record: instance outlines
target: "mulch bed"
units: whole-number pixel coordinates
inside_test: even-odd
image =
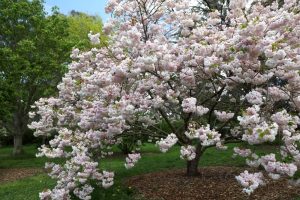
[[[227,200],[290,200],[300,195],[300,187],[289,186],[287,180],[273,181],[270,180],[266,186],[261,187],[254,192],[250,197],[242,192],[242,187],[237,182],[234,177],[245,170],[241,168],[225,167],[206,167],[200,169],[200,175],[196,177],[187,177],[184,170],[173,170],[154,173],[137,176],[130,178],[125,181],[126,185],[135,189],[137,193],[136,199],[143,198],[150,200]]]
[[[27,177],[33,176],[42,172],[43,172],[43,169],[39,168],[17,168],[13,169],[0,169],[0,184],[17,180]]]

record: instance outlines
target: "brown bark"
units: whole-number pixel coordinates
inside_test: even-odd
[[[199,174],[198,170],[198,166],[199,160],[195,159],[191,161],[188,161],[187,164],[187,176],[197,176]]]
[[[21,134],[17,134],[15,135],[14,136],[14,144],[13,155],[16,156],[22,154],[23,150],[23,135]]]
[[[14,143],[13,155],[15,156],[19,155],[23,153],[23,137],[25,128],[24,125],[25,124],[23,116],[17,112],[15,113],[14,114],[14,125],[13,129]]]
[[[202,149],[202,146],[199,144],[198,143],[196,150],[196,155],[195,159],[187,162],[187,172],[186,170],[187,176],[197,176],[199,174],[198,167],[200,159],[205,149]]]
[[[42,145],[46,145],[47,139],[46,135],[45,137],[44,135],[42,138]]]

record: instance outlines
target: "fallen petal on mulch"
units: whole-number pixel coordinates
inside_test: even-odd
[[[300,187],[289,186],[287,180],[271,181],[265,186],[261,187],[254,192],[250,197],[242,192],[242,187],[237,182],[234,177],[244,170],[243,168],[223,167],[206,167],[200,169],[200,175],[196,177],[187,177],[184,170],[176,170],[166,171],[136,176],[128,179],[125,183],[127,186],[135,188],[139,194],[137,194],[137,198],[142,197],[151,200],[240,200],[244,199],[248,200],[290,200],[300,195]]]
[[[39,173],[43,172],[43,169],[39,168],[17,168],[13,169],[0,169],[0,184],[21,179],[26,177],[33,176]]]

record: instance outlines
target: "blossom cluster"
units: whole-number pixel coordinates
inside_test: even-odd
[[[263,103],[263,97],[261,93],[257,91],[254,91],[256,90],[250,92],[245,96],[248,102],[254,105],[262,105]]]
[[[238,176],[236,176],[237,181],[244,187],[243,192],[247,193],[249,195],[256,189],[261,185],[264,185],[263,178],[263,174],[261,173],[250,173],[246,170]]]
[[[228,113],[224,111],[219,111],[215,110],[214,113],[219,121],[224,122],[225,122],[233,118],[234,117],[234,113],[228,112],[230,113]]]
[[[176,135],[172,133],[173,134],[169,134],[165,139],[161,139],[161,140],[156,142],[156,143],[159,147],[160,151],[164,153],[166,152],[173,146],[178,142],[178,139]]]
[[[191,98],[187,98],[182,101],[182,106],[183,112],[188,113],[194,113],[199,116],[200,116],[204,115],[208,113],[209,109],[202,106],[198,106],[196,105],[197,101],[197,99],[192,97]]]
[[[180,158],[186,160],[190,161],[195,159],[196,155],[195,150],[196,152],[196,148],[194,146],[188,145],[189,146],[184,147],[186,146],[182,146],[180,152]]]
[[[270,154],[260,158],[261,165],[262,165],[269,174],[270,177],[274,179],[278,179],[280,178],[280,174],[283,175],[287,175],[291,177],[294,175],[297,170],[297,166],[295,164],[291,163],[284,163],[276,161],[275,154]]]
[[[111,187],[114,183],[114,174],[113,172],[103,171],[103,173],[102,184],[103,188],[107,188]]]
[[[138,161],[141,157],[142,156],[138,153],[131,153],[133,154],[128,154],[128,157],[126,157],[126,161],[125,166],[128,170],[129,169],[133,167],[134,167],[134,166]]]
[[[294,163],[285,163],[277,161],[275,157],[275,154],[270,154],[260,157],[256,154],[252,153],[250,149],[246,149],[234,148],[235,155],[238,155],[242,157],[246,157],[247,159],[247,164],[251,167],[258,167],[261,165],[266,171],[271,179],[276,180],[283,176],[293,177],[298,168],[297,167]],[[252,193],[257,187],[256,186],[250,190],[249,189],[249,188],[245,190],[248,194]],[[241,181],[245,175],[245,174],[242,173],[239,177],[239,181]],[[260,174],[260,178],[264,177]],[[241,184],[244,186],[246,185]]]
[[[100,44],[100,33],[92,34],[92,33],[91,31],[88,35],[89,38],[91,42],[91,44],[96,45],[96,44]]]
[[[197,139],[200,141],[202,146],[208,146],[215,145],[219,143],[221,143],[221,134],[216,131],[213,129],[211,130],[209,125],[208,125],[205,127],[203,126],[197,129],[192,127],[190,127],[188,131],[185,132],[185,134],[188,138],[193,139]]]
[[[199,138],[201,142],[202,146],[207,146],[214,145],[221,142],[221,134],[216,131],[213,129],[211,130],[209,125],[205,126],[207,127],[202,127],[197,131],[199,135]]]
[[[276,138],[277,133],[278,135],[278,125],[275,123],[268,125],[268,124],[264,122],[260,124],[259,124],[255,127],[252,129],[245,130],[245,134],[243,135],[242,140],[246,141],[250,144],[260,144],[266,142],[273,142]]]
[[[249,149],[242,149],[238,147],[234,147],[233,151],[234,149],[234,157],[238,155],[242,157],[249,157],[251,155],[252,151]]]

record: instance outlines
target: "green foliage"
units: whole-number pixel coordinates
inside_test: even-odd
[[[126,135],[122,137],[122,141],[121,143],[117,145],[120,150],[125,154],[128,154],[135,150],[137,147],[138,149],[138,141],[141,139],[135,135],[130,136],[132,135],[130,135],[126,136]]]
[[[56,11],[50,16],[46,16],[43,7],[43,1],[37,0],[30,1],[26,0],[12,1],[14,0],[0,0],[0,59],[0,122],[10,133],[22,135],[27,129],[28,113],[32,104],[41,97],[52,95],[56,93],[56,86],[60,80],[66,69],[65,63],[68,62],[71,46],[66,42],[68,35],[67,29],[68,24],[64,17]]]
[[[32,135],[32,132],[28,132],[27,126],[28,122],[28,113],[31,109],[31,105],[37,100],[42,97],[48,97],[57,93],[57,86],[66,70],[66,66],[70,61],[69,55],[73,47],[77,47],[81,49],[91,48],[88,36],[89,31],[98,32],[102,32],[102,19],[98,16],[90,16],[86,14],[73,11],[70,16],[61,15],[56,7],[52,9],[52,14],[47,16],[43,9],[43,0],[21,0],[17,1],[9,0],[0,0],[0,101],[0,127],[5,127],[10,135]],[[102,36],[103,43],[107,39]],[[28,137],[29,141],[34,138]],[[11,136],[6,138],[11,140]]]
[[[92,48],[90,41],[88,37],[88,32],[89,34],[91,30],[93,33],[102,33],[102,28],[103,26],[102,19],[98,16],[91,16],[84,13],[73,11],[72,11],[70,15],[66,17],[69,26],[68,29],[69,37],[68,39],[71,44],[75,47],[83,50]],[[102,40],[100,40],[102,44],[107,40],[105,36],[101,34],[100,39]]]
[[[173,132],[172,131],[170,127],[164,119],[163,121],[162,121],[157,125],[156,125],[158,129],[162,130],[164,132],[169,134]],[[172,124],[176,130],[182,128],[183,128],[184,124],[184,122],[179,120],[178,121],[174,121]]]

